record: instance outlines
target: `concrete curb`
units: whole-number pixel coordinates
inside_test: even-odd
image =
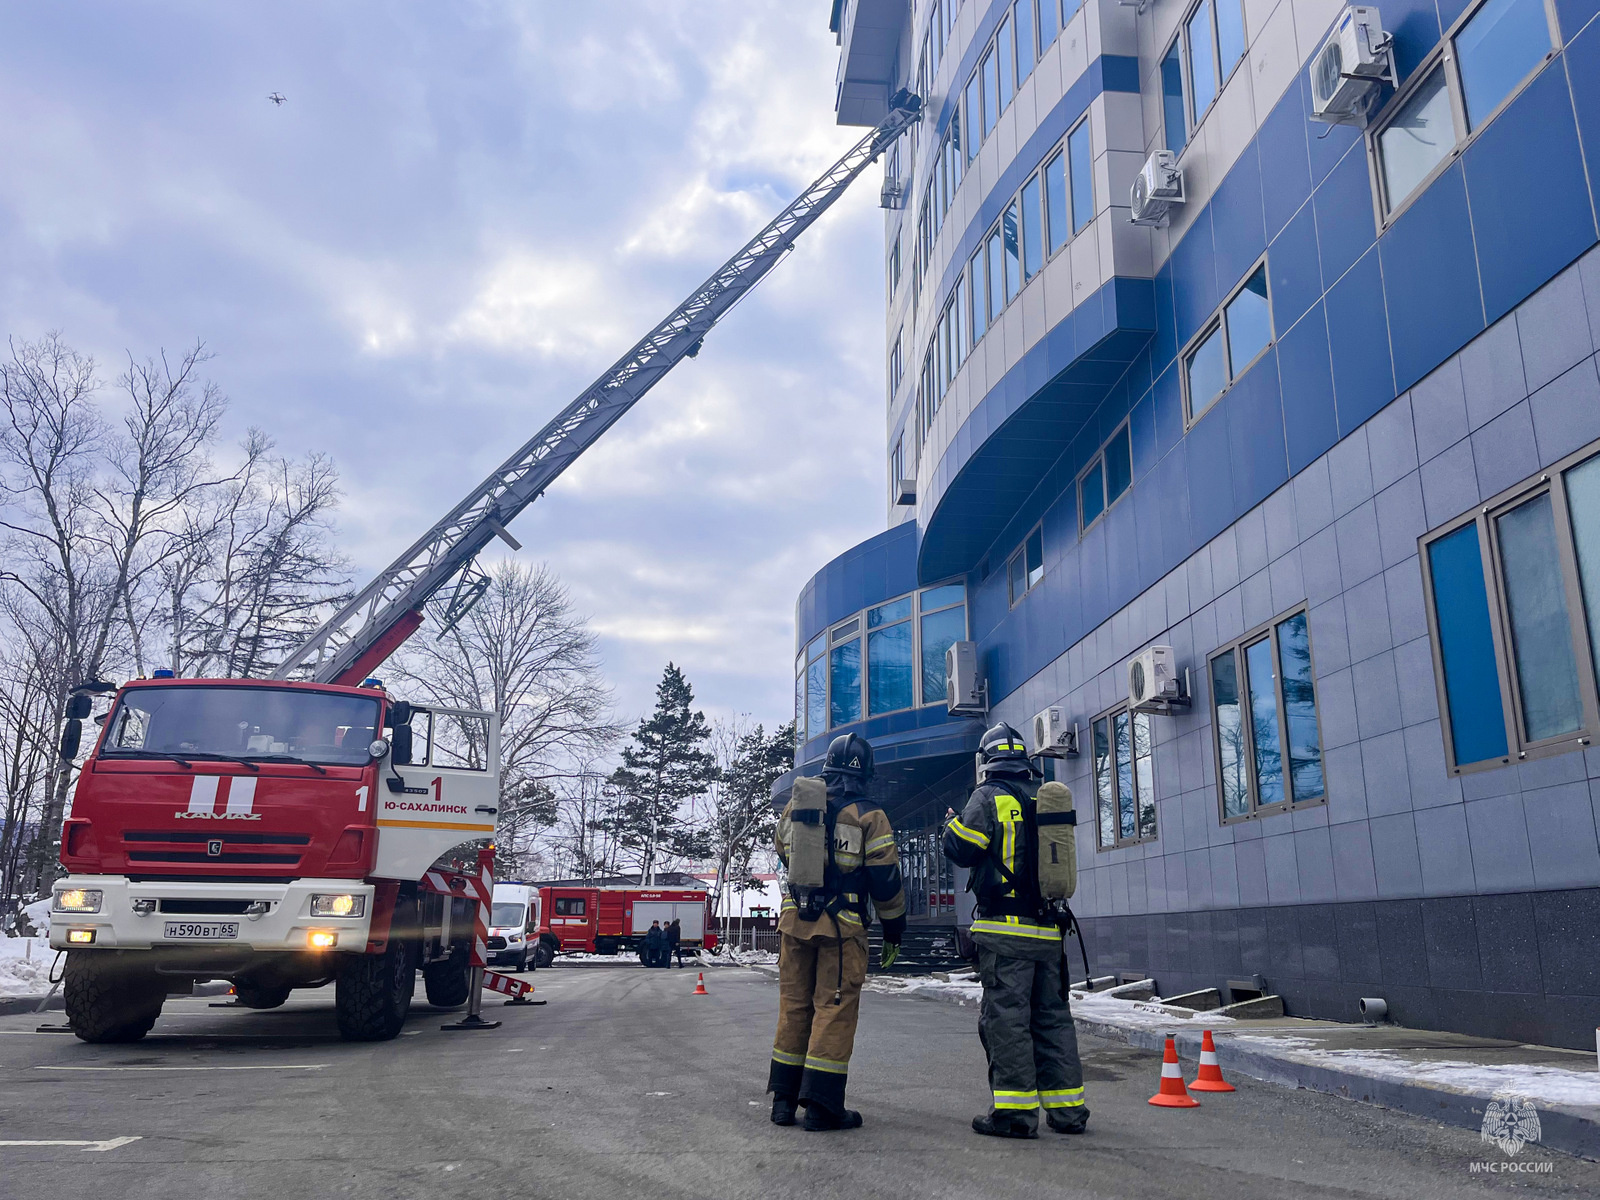
[[[0,1017],[22,1014],[62,1011],[64,1007],[64,998],[58,989],[54,994],[13,997],[0,997]],[[231,985],[225,981],[211,981],[195,985],[193,996],[210,996],[226,994]],[[48,999],[42,1010],[39,1005]]]

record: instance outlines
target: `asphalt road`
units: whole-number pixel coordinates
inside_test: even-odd
[[[330,992],[299,993],[277,1012],[214,1009],[206,998],[171,1000],[153,1035],[132,1047],[89,1047],[63,1034],[34,1034],[39,1017],[0,1017],[0,1195],[4,1200],[358,1197],[595,1197],[610,1200],[727,1197],[1173,1197],[1228,1200],[1370,1196],[1600,1195],[1600,1165],[1526,1148],[1516,1161],[1551,1161],[1551,1174],[1486,1177],[1468,1173],[1471,1161],[1504,1158],[1472,1133],[1325,1096],[1236,1081],[1241,1089],[1189,1111],[1156,1110],[1144,1103],[1157,1084],[1158,1056],[1091,1038],[1084,1045],[1091,1124],[1087,1136],[1011,1143],[975,1137],[967,1122],[987,1104],[975,1010],[943,1001],[867,993],[849,1095],[867,1118],[864,1130],[829,1135],[772,1127],[763,1090],[777,995],[769,977],[737,968],[708,971],[709,997],[692,997],[694,973],[608,965],[560,966],[534,976],[544,1008],[485,1008],[505,1022],[496,1032],[441,1033],[442,1014],[418,1005],[401,1039],[384,1045],[344,1045],[334,1031]],[[5,1145],[18,1140],[109,1141],[138,1138],[109,1148]]]

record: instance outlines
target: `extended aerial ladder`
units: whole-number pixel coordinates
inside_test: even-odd
[[[787,253],[796,241],[844,192],[858,175],[920,117],[920,99],[904,89],[891,98],[889,114],[667,317],[364,588],[282,663],[274,678],[311,678],[324,683],[355,683],[370,673],[422,625],[426,607],[433,599],[439,622],[447,628],[460,620],[487,588],[489,578],[474,564],[478,554],[495,536],[520,549],[505,527],[554,482],[556,478],[680,361],[697,356],[706,335]]]

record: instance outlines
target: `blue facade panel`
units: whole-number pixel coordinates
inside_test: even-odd
[[[1167,643],[1194,681],[1193,709],[1153,721],[1154,839],[1102,848],[1083,831],[1078,901],[1099,965],[1156,974],[1167,993],[1260,970],[1295,1012],[1337,1016],[1352,995],[1384,994],[1405,1023],[1586,1046],[1592,1038],[1596,969],[1572,945],[1600,953],[1600,750],[1582,748],[1519,762],[1508,738],[1512,647],[1493,588],[1499,560],[1481,557],[1475,523],[1422,558],[1427,533],[1464,517],[1600,439],[1600,253],[1595,249],[1600,156],[1600,2],[1555,0],[1562,45],[1389,213],[1380,208],[1381,149],[1351,127],[1313,124],[1305,65],[1247,139],[1153,248],[1147,280],[1125,270],[1119,230],[1098,243],[1117,262],[1110,281],[1040,327],[1025,311],[1027,353],[991,354],[952,427],[923,445],[918,515],[893,552],[918,585],[960,574],[993,714],[1021,727],[1043,706],[1061,706],[1080,729],[1127,699],[1125,664],[1142,646]],[[1306,808],[1224,820],[1208,661],[1303,612],[1324,800]],[[931,274],[941,298],[1041,155],[1098,103],[1107,137],[1134,118],[1106,98],[1139,89],[1140,66],[1090,46],[1090,68],[1035,120],[1018,116],[1015,143],[963,210],[972,218]],[[1268,267],[1269,341],[1241,341],[1197,420],[1186,417],[1185,352],[1194,352],[1264,253]],[[1476,0],[1402,0],[1381,10],[1405,81],[1441,59],[1440,41]],[[1133,484],[1082,529],[1078,481],[1125,419]],[[1006,563],[1042,521],[1043,578],[1013,603]],[[839,575],[809,587],[842,613],[871,586]],[[975,64],[1005,5],[991,0],[957,74]],[[1083,795],[1095,794],[1088,755],[1054,768]],[[1219,139],[1194,136],[1184,162],[1217,155]],[[1538,980],[1525,1000],[1501,1002],[1512,977]],[[801,629],[825,625],[823,609],[801,597]],[[931,762],[935,752],[898,739],[890,753]],[[1520,930],[1537,930],[1536,954],[1506,946]],[[1133,17],[1103,3],[1100,25]],[[955,800],[965,775],[940,782]]]

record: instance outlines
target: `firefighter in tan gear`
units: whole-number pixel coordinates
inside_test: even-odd
[[[1052,1130],[1070,1135],[1084,1132],[1090,1112],[1084,1102],[1082,1071],[1065,982],[1064,934],[1040,894],[1035,774],[1018,732],[1002,722],[988,730],[979,744],[983,778],[960,815],[948,820],[943,837],[943,851],[956,865],[970,868],[977,906],[971,932],[979,950],[979,973],[983,991],[979,1021],[980,1037],[988,1059],[993,1108],[971,1122],[975,1131],[986,1136],[1036,1138],[1041,1105]]]
[[[883,967],[894,963],[905,927],[905,902],[894,832],[885,813],[865,797],[874,766],[870,743],[855,734],[834,738],[825,759],[821,783],[801,778],[777,825],[776,847],[790,875],[778,926],[780,933],[779,1018],[767,1088],[774,1096],[771,1118],[776,1125],[794,1125],[798,1105],[806,1108],[804,1127],[812,1132],[860,1127],[861,1114],[845,1107],[845,1090],[868,960],[867,931],[874,909],[883,929]]]

